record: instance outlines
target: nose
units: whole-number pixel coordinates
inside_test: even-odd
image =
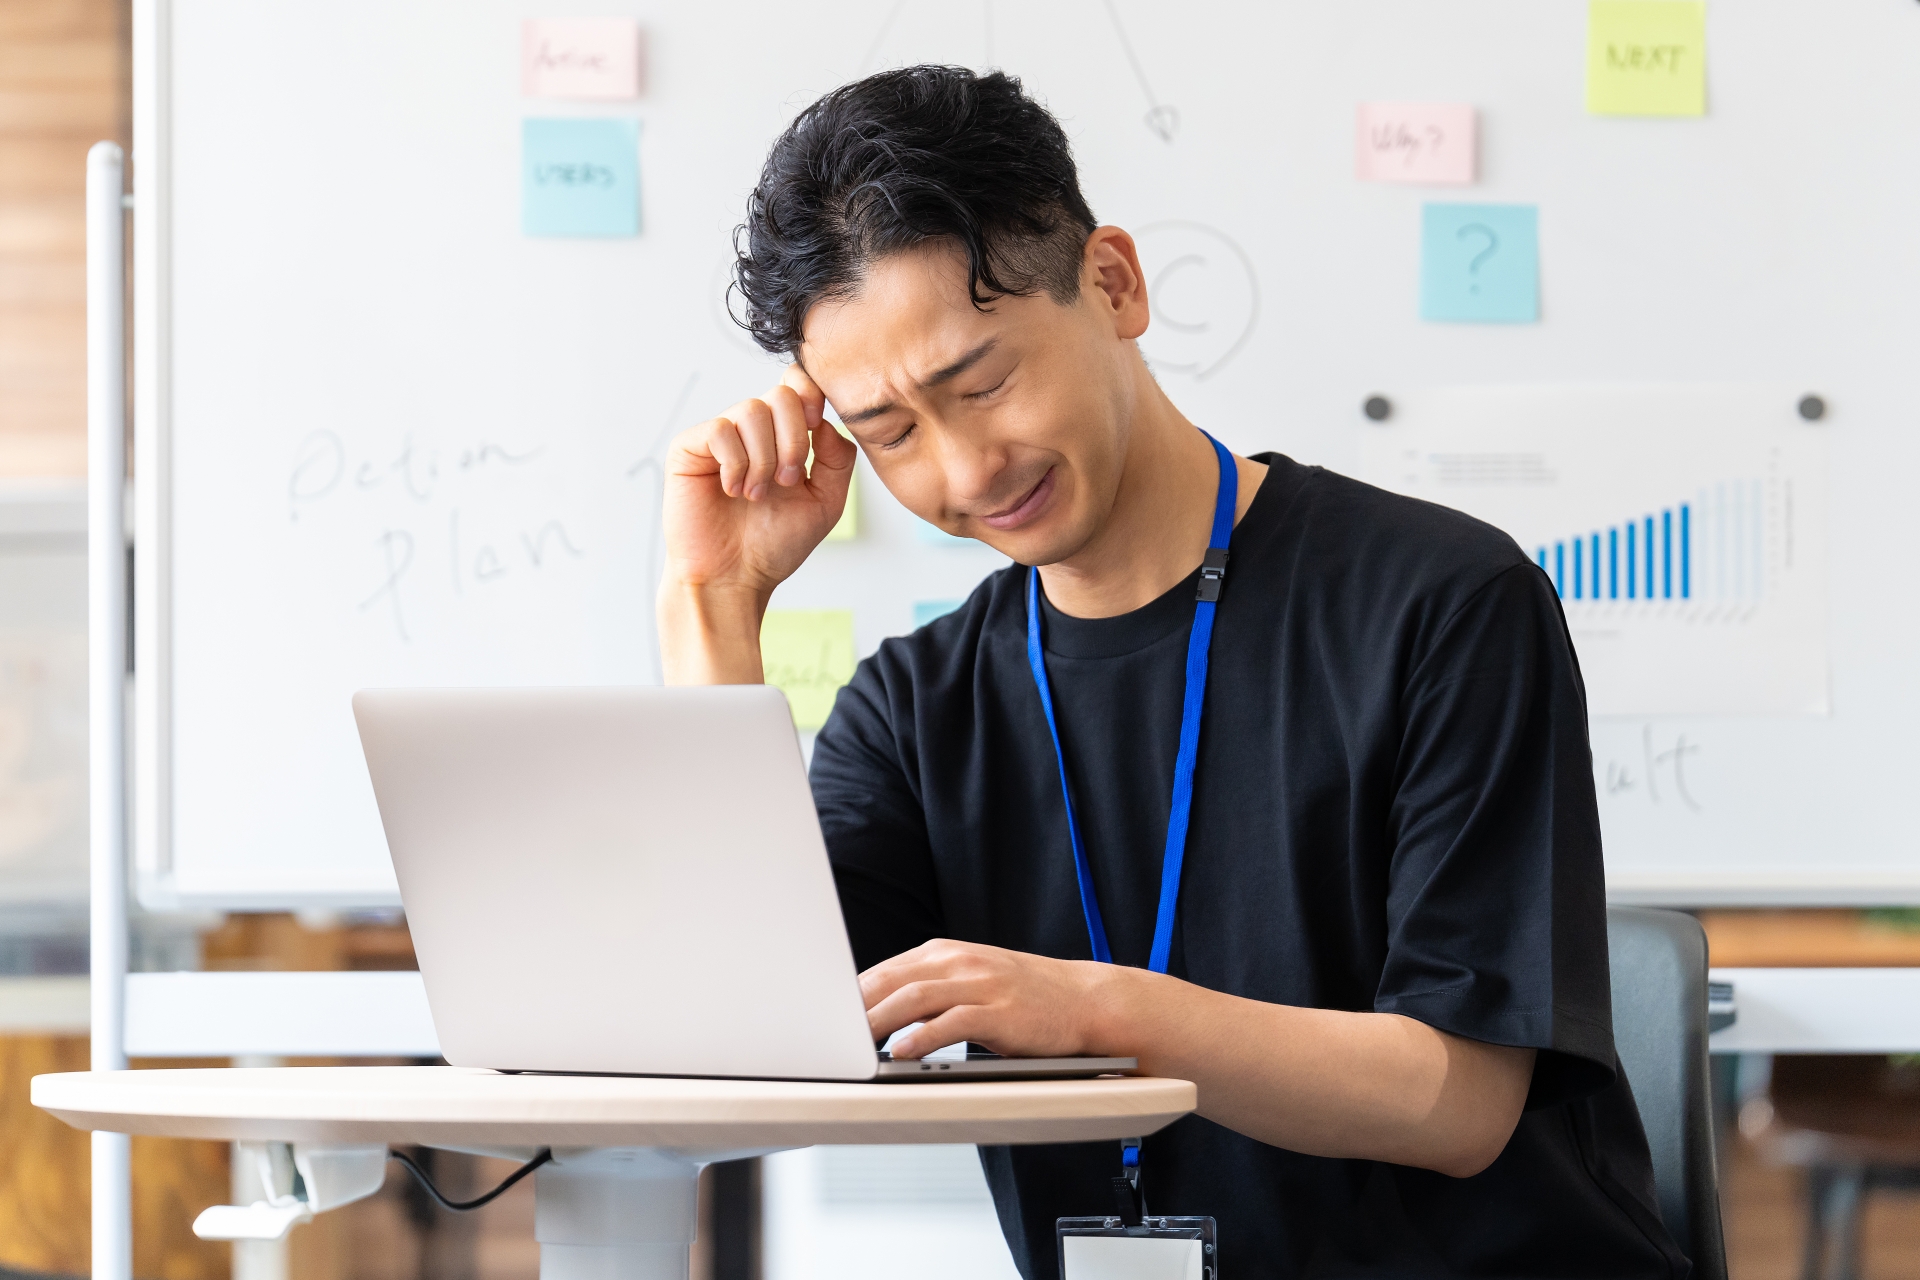
[[[1006,465],[1005,451],[987,443],[949,436],[943,450],[942,467],[951,501],[956,508],[977,514],[991,508],[996,497],[995,486]]]

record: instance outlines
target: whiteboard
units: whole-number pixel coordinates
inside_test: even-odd
[[[137,885],[149,905],[391,903],[394,890],[348,712],[348,693],[369,684],[634,682],[654,679],[655,462],[669,433],[766,386],[778,372],[721,314],[729,235],[770,139],[813,96],[864,71],[917,60],[1000,66],[1021,76],[1064,120],[1097,215],[1139,232],[1157,313],[1142,346],[1178,405],[1230,444],[1356,472],[1369,430],[1360,401],[1459,386],[1715,384],[1801,388],[1827,398],[1830,714],[1598,718],[1595,765],[1685,741],[1698,809],[1602,791],[1611,888],[1616,897],[1676,902],[1920,900],[1920,864],[1904,801],[1917,767],[1910,478],[1920,473],[1913,357],[1920,321],[1920,193],[1899,139],[1920,108],[1920,9],[1871,0],[1714,0],[1709,17],[1709,115],[1701,120],[1591,118],[1583,112],[1584,5],[1575,0],[1402,0],[1166,5],[1134,0],[828,0],[816,5],[595,3],[593,13],[633,13],[646,31],[646,94],[633,103],[563,103],[521,97],[517,45],[522,18],[578,14],[548,0],[145,0],[136,7]],[[862,652],[910,626],[914,601],[958,596],[1003,561],[985,549],[930,546],[866,474],[860,536],[822,549],[776,597],[775,607],[852,608]],[[642,234],[626,240],[532,240],[519,234],[520,120],[570,114],[638,120]],[[1433,324],[1417,319],[1421,204],[1430,200],[1538,205],[1542,320],[1532,325]],[[1355,104],[1374,99],[1471,102],[1480,110],[1480,182],[1464,189],[1361,184],[1352,178]]]

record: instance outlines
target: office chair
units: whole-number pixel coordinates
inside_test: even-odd
[[[1658,1205],[1665,1225],[1693,1265],[1693,1280],[1728,1280],[1718,1197],[1709,1075],[1707,946],[1704,932],[1696,919],[1681,912],[1609,906],[1607,916],[1614,1033],[1617,1054],[1626,1073],[1650,1146]]]

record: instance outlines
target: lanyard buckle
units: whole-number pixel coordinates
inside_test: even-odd
[[[1121,1222],[1125,1227],[1141,1226],[1147,1209],[1140,1186],[1140,1138],[1129,1138],[1122,1141],[1122,1172],[1111,1179]]]
[[[1211,547],[1206,551],[1201,569],[1196,599],[1202,602],[1217,602],[1221,593],[1229,555],[1228,549]]]

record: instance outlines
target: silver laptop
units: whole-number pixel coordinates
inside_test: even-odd
[[[505,690],[366,690],[354,696],[355,716],[443,1054],[452,1064],[500,1070],[861,1081],[1094,1075],[1135,1070],[1132,1058],[889,1060],[875,1051],[788,704],[769,686]]]

